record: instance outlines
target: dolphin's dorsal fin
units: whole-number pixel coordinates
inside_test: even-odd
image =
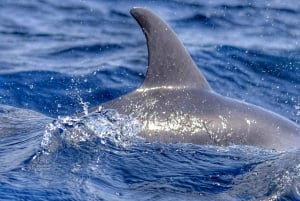
[[[160,18],[145,8],[133,8],[130,12],[142,28],[147,40],[148,52],[149,55],[148,60],[148,68],[145,80],[141,87],[147,88],[156,87],[169,87],[192,88],[201,88],[211,90],[211,89],[207,81],[195,64],[187,51],[172,29]]]

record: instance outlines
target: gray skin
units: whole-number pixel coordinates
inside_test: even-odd
[[[212,90],[205,78],[199,70],[182,44],[173,31],[164,21],[147,9],[141,8],[132,8],[131,13],[141,27],[146,37],[149,57],[148,61],[149,65],[145,80],[139,88],[128,94],[101,105],[102,109],[116,109],[119,113],[124,114],[131,115],[141,122],[142,127],[139,135],[150,141],[155,141],[171,143],[179,142],[206,145],[213,145],[226,146],[234,144],[239,145],[251,145],[265,148],[285,151],[291,149],[300,147],[300,126],[293,122],[272,112],[266,110],[260,107],[219,95]],[[97,110],[93,108],[90,112]]]

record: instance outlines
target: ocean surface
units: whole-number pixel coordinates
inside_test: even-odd
[[[300,124],[300,0],[256,0],[242,1],[236,0],[180,1],[112,0],[108,1],[86,0],[32,0],[22,1],[0,0],[0,200],[122,200],[156,200],[169,201],[180,200],[222,201],[259,200],[271,201],[280,200],[300,200],[300,149],[287,152],[278,152],[250,146],[235,146],[225,147],[178,144],[151,143],[137,136],[138,126],[135,119],[112,110],[104,111],[77,118],[76,114],[122,95],[135,89],[142,83],[147,69],[147,49],[144,35],[128,11],[135,6],[147,7],[167,21],[174,29],[207,79],[213,89],[220,94],[255,104],[280,114]]]

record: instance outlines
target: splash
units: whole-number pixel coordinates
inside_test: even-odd
[[[81,106],[82,106],[84,115],[88,115],[88,108],[90,103],[88,102],[84,102],[82,98],[78,95],[78,97],[77,97]]]
[[[102,110],[99,107],[99,111],[80,117],[72,117],[68,116],[64,117],[60,117],[56,120],[55,120],[47,126],[41,143],[41,147],[47,152],[53,152],[61,146],[66,145],[71,145],[75,146],[82,142],[89,142],[98,141],[102,144],[111,143],[117,146],[121,146],[125,147],[130,145],[138,132],[139,132],[141,127],[139,122],[131,116],[119,114],[116,110]]]

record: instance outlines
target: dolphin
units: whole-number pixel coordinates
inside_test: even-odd
[[[130,12],[142,29],[146,37],[148,50],[148,67],[144,82],[136,90],[101,105],[101,109],[114,109],[123,114],[130,115],[137,119],[141,124],[139,135],[149,141],[153,141],[169,143],[190,143],[204,145],[215,145],[219,146],[240,145],[248,145],[277,150],[284,151],[300,147],[300,126],[290,120],[272,112],[262,108],[248,103],[223,96],[214,92],[207,81],[194,62],[185,48],[172,29],[159,17],[147,9],[134,7]],[[98,108],[93,108],[88,112],[94,112],[98,110]]]

